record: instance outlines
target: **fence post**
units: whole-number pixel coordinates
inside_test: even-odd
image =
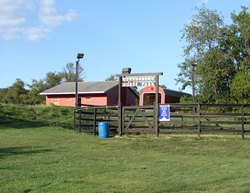
[[[122,107],[122,121],[121,125],[123,129],[122,130],[123,134],[122,132],[123,135],[126,131],[124,131],[125,129],[124,130],[125,126],[125,117],[126,117],[125,113],[125,109],[126,108]]]
[[[201,115],[200,111],[201,105],[199,104],[197,104],[197,108],[198,122],[198,138],[200,138],[201,128],[201,119],[200,115]]]
[[[156,79],[155,82],[156,80],[155,96],[154,115],[154,121],[156,136],[159,137],[159,131],[158,122],[159,106],[159,96],[158,98],[159,94],[159,75],[156,75]]]
[[[182,114],[181,116],[181,126],[182,130],[184,126],[184,118]]]
[[[77,118],[76,114],[77,112],[75,108],[74,110],[74,127],[76,131],[77,129],[77,127],[76,122]]]
[[[122,132],[123,128],[123,123],[122,125],[123,119],[122,121],[123,117],[122,112],[123,107],[121,106],[123,106],[122,101],[122,76],[119,77],[118,93],[118,132],[119,136],[121,136],[123,131]]]
[[[242,137],[244,140],[244,135],[245,131],[244,126],[245,121],[243,120],[245,119],[244,114],[244,105],[242,105],[241,108],[241,120],[242,124],[241,122],[242,126]]]
[[[79,114],[79,120],[78,131],[81,132],[81,109],[78,110]]]
[[[96,136],[96,108],[94,108],[94,114],[93,127],[93,135]]]

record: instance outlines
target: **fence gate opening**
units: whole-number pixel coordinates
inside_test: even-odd
[[[150,130],[154,130],[155,131],[157,136],[159,135],[158,122],[159,97],[159,76],[164,74],[162,72],[160,73],[136,73],[130,74],[131,70],[130,68],[126,73],[119,74],[115,76],[119,76],[119,83],[118,104],[118,123],[119,135],[121,135],[125,133],[130,128],[132,124],[135,124],[138,117],[140,117],[140,119],[144,120],[146,124],[146,127]],[[151,112],[153,112],[153,120],[149,121],[146,117],[147,117],[147,113],[145,113],[146,111],[141,107],[134,107],[132,108],[134,112],[135,113],[131,113],[127,114],[129,118],[128,117],[129,121],[126,121],[125,117],[126,113],[124,112],[129,110],[129,107],[123,107],[122,99],[123,99],[122,87],[132,87],[136,86],[145,87],[150,86],[154,86],[156,87],[155,92],[155,98],[153,107],[153,111],[151,106]]]
[[[154,109],[155,111],[154,106],[125,106],[124,105],[122,115],[123,113],[123,122],[122,126],[123,126],[122,132],[123,130],[122,134],[129,133],[151,133],[155,132],[155,128],[154,115],[155,114]]]

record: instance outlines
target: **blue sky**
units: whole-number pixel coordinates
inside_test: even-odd
[[[1,74],[0,79],[0,88],[4,88],[9,86],[15,82],[16,78],[20,78],[26,83],[31,83],[32,78],[38,80],[44,78],[47,72],[57,72],[61,71],[69,61],[75,63],[77,52],[83,52],[85,56],[81,63],[85,71],[85,81],[103,81],[112,74],[116,74],[120,73],[122,68],[127,67],[131,67],[133,73],[162,72],[165,74],[160,77],[160,84],[165,84],[168,88],[177,89],[181,86],[176,84],[175,79],[179,71],[177,64],[183,61],[182,53],[185,42],[181,41],[181,31],[195,13],[195,7],[200,7],[204,2],[208,8],[218,10],[224,17],[226,22],[230,23],[230,13],[234,11],[238,12],[242,5],[250,7],[250,0],[177,0],[173,1],[167,0],[50,0],[0,0],[0,70]]]

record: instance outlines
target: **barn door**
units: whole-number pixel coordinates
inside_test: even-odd
[[[143,96],[143,105],[145,106],[149,105],[153,105],[155,101],[155,93],[144,93]],[[160,104],[161,102],[161,93],[158,94],[158,100]]]

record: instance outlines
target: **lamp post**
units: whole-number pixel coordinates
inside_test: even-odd
[[[75,106],[76,108],[80,107],[81,104],[79,104],[78,91],[78,87],[79,71],[79,66],[80,58],[81,60],[84,56],[84,54],[82,53],[78,53],[77,56],[76,67],[76,71],[75,86]]]

